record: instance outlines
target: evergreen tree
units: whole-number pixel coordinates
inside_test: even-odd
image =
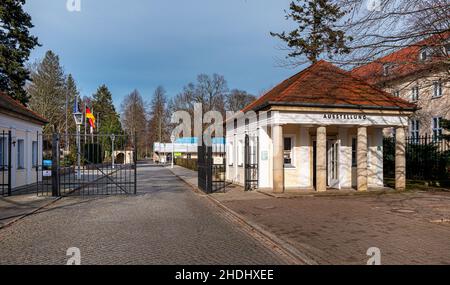
[[[344,31],[336,28],[336,22],[342,18],[345,14],[332,0],[296,0],[290,3],[290,12],[286,12],[286,19],[292,19],[298,24],[298,28],[288,33],[284,32],[280,33],[270,33],[272,36],[277,37],[286,42],[288,47],[293,50],[288,54],[288,58],[293,58],[301,56],[305,56],[310,62],[315,63],[323,53],[327,53],[330,59],[334,55],[345,54],[351,52],[346,43],[353,39],[346,36]]]
[[[66,79],[62,67],[60,66],[59,57],[51,51],[48,50],[43,60],[37,67],[35,71],[31,74],[32,81],[27,90],[30,97],[30,101],[29,104],[31,109],[41,114],[49,120],[49,124],[45,127],[45,131],[48,133],[52,131],[63,132],[65,125],[66,88]]]
[[[93,94],[92,105],[94,112],[96,118],[98,123],[97,128],[97,132],[105,134],[118,134],[122,133],[122,129],[120,121],[120,116],[117,112],[113,104],[112,95],[107,86],[102,84],[97,90],[95,94]]]
[[[67,100],[67,107],[66,111],[67,117],[67,129],[69,134],[75,132],[76,130],[76,126],[73,117],[73,107],[75,99],[76,98],[80,95],[80,94],[77,88],[76,83],[72,75],[73,74],[69,74],[66,81],[65,85],[65,89]]]
[[[26,0],[2,0],[0,3],[0,90],[8,93],[13,98],[24,104],[28,103],[28,97],[24,88],[26,81],[30,79],[30,75],[25,65],[30,55],[31,50],[38,45],[38,41],[36,37],[30,35],[29,31],[33,26],[31,22],[31,17],[22,10]]]

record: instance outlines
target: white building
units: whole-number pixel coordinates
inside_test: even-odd
[[[42,134],[43,126],[48,123],[46,119],[22,105],[5,94],[0,92],[0,186],[1,190],[5,191],[8,181],[8,162],[11,161],[11,187],[12,189],[37,182],[37,172],[36,167],[41,164],[42,158]],[[11,142],[7,141],[11,133]],[[11,154],[10,158],[7,156]]]
[[[362,192],[370,188],[383,187],[383,129],[389,127],[395,128],[397,137],[396,156],[396,188],[400,190],[405,189],[405,129],[408,125],[409,117],[414,113],[416,106],[376,88],[325,61],[320,61],[283,82],[242,110],[246,115],[237,116],[227,121],[226,139],[227,159],[226,179],[233,183],[244,185],[255,182],[251,187],[270,190],[279,193],[289,189],[300,189],[324,191],[330,188],[339,189],[355,188]]]
[[[197,159],[198,155],[198,138],[194,137],[188,137],[186,138],[180,138],[175,141],[175,143],[162,143],[156,142],[153,147],[153,151],[155,155],[155,159],[162,163],[169,162],[173,151],[175,158],[181,158],[190,159]],[[213,152],[224,152],[224,138],[213,138],[212,140]]]

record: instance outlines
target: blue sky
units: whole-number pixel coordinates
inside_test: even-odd
[[[25,9],[32,17],[34,26],[32,33],[38,37],[42,46],[33,51],[30,61],[40,60],[49,48],[58,54],[66,73],[72,73],[83,96],[91,95],[100,84],[106,84],[112,92],[115,105],[119,107],[123,96],[137,88],[148,101],[157,85],[165,86],[169,96],[177,94],[187,83],[194,81],[199,73],[216,73],[224,75],[230,88],[238,88],[257,94],[293,74],[296,70],[279,67],[276,59],[285,57],[285,52],[279,49],[280,42],[269,35],[269,31],[281,31],[293,26],[284,19],[284,12],[291,0],[112,0],[81,0],[81,12],[69,12],[66,8],[66,0],[28,0]]]

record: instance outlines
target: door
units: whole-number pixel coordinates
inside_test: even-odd
[[[336,140],[330,140],[328,143],[328,153],[327,157],[328,165],[328,174],[328,184],[330,188],[334,188],[338,189],[340,188],[339,181],[339,142]]]

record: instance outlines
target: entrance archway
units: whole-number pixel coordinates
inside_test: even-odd
[[[118,153],[115,160],[115,163],[120,164],[124,164],[125,160],[125,154],[123,153]]]

